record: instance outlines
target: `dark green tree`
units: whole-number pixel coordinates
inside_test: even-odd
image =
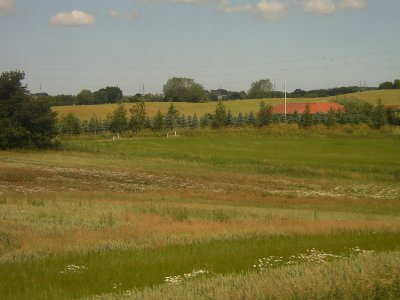
[[[260,104],[260,108],[258,113],[257,114],[258,122],[258,126],[263,127],[261,126],[266,126],[272,123],[272,106],[270,105],[266,105],[264,101],[261,101]]]
[[[77,104],[84,105],[90,104],[94,104],[95,102],[95,98],[93,94],[90,90],[84,89],[78,94],[76,98],[77,98]]]
[[[163,87],[163,91],[165,96],[165,100],[182,102],[183,101],[194,102],[198,102],[206,100],[207,96],[206,92],[203,87],[203,86],[197,83],[193,79],[187,78],[182,78],[174,77],[169,79]]]
[[[387,81],[385,82],[384,82],[379,85],[379,89],[393,89],[393,87],[394,87],[392,82],[388,81]]]
[[[120,134],[126,130],[128,129],[128,123],[127,112],[123,104],[118,104],[118,105],[114,111],[108,116],[109,124],[109,128],[111,132],[115,133]]]
[[[397,80],[394,80],[393,88],[396,89],[400,89],[400,79],[395,79]]]
[[[233,126],[234,124],[234,118],[230,109],[229,107],[228,110],[225,121],[225,126]]]
[[[328,128],[332,128],[336,126],[337,120],[337,112],[332,108],[328,111],[326,119],[326,125]]]
[[[262,79],[252,83],[250,89],[248,93],[248,97],[251,98],[256,99],[265,98],[269,96],[272,90],[272,84],[269,79]]]
[[[387,119],[387,115],[385,111],[385,109],[382,103],[381,99],[379,99],[376,106],[374,108],[371,119],[372,123],[372,127],[378,129],[387,124],[388,120]]]
[[[99,104],[110,103],[115,103],[119,102],[123,99],[123,95],[122,90],[118,87],[113,87],[109,86],[105,88],[103,88],[95,92],[94,93],[95,103]]]
[[[32,98],[28,93],[26,86],[22,85],[22,82],[25,77],[25,73],[18,71],[12,71],[10,72],[5,72],[0,75],[0,149],[29,147],[42,148],[51,148],[59,145],[55,139],[57,133],[56,120],[56,113],[51,110],[51,106],[46,98]]]
[[[164,115],[160,112],[162,111],[158,110],[157,114],[154,116],[152,124],[152,130],[155,131],[162,131],[164,128]]]
[[[301,117],[300,126],[306,129],[310,128],[312,125],[312,118],[311,109],[309,104],[307,104],[304,112]]]

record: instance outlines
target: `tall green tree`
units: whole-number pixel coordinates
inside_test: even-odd
[[[131,114],[130,123],[129,122],[129,127],[136,132],[140,132],[141,130],[145,128],[146,117],[146,113],[145,102],[141,101],[134,104],[133,105],[130,110]]]
[[[214,127],[219,128],[223,127],[226,123],[227,114],[227,110],[226,106],[223,102],[222,100],[219,100],[216,107],[214,117]]]
[[[395,81],[394,79],[393,88],[396,89],[400,89],[400,79],[396,79]]]
[[[128,121],[126,108],[122,104],[118,104],[118,105],[114,111],[108,116],[109,122],[109,127],[111,132],[120,134],[126,130],[127,130],[128,126]]]
[[[252,83],[250,88],[248,92],[248,98],[258,99],[263,98],[265,98],[269,96],[272,90],[272,84],[270,80],[268,79],[262,79]]]
[[[56,113],[51,110],[51,107],[47,99],[41,98],[35,99],[28,95],[27,89],[22,83],[25,77],[25,73],[18,71],[13,71],[9,72],[5,72],[0,75],[0,149],[29,147],[42,148],[51,148],[57,146],[57,142],[55,138],[57,133],[56,120]]]

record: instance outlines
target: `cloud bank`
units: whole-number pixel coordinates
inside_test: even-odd
[[[340,8],[345,8],[358,9],[362,9],[366,7],[367,5],[367,4],[365,0],[342,0],[340,4],[339,5]]]
[[[91,15],[79,10],[74,10],[70,12],[62,12],[58,13],[50,19],[49,24],[50,26],[63,27],[89,26],[90,26],[95,24],[95,20],[94,16]]]
[[[304,3],[304,11],[308,13],[319,15],[325,15],[334,13],[336,10],[336,5],[330,0],[310,0]]]
[[[139,12],[135,10],[125,15],[121,15],[118,11],[114,10],[110,10],[108,14],[109,14],[109,16],[115,19],[135,20],[140,16]]]
[[[258,16],[267,20],[277,20],[286,17],[288,14],[287,6],[282,3],[278,1],[270,1],[262,0],[256,4],[245,4],[233,6],[229,6],[229,1],[224,1],[217,9],[218,12],[227,14],[240,13],[246,13]]]
[[[16,7],[16,1],[14,0],[0,0],[0,16],[2,15],[6,15],[15,11]]]

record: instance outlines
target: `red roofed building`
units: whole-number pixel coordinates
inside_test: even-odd
[[[343,106],[339,104],[335,103],[325,102],[320,102],[316,103],[289,103],[287,105],[287,114],[292,114],[296,111],[298,113],[304,113],[304,112],[306,108],[307,104],[310,106],[310,110],[312,114],[319,113],[327,113],[330,109],[337,110],[335,111],[343,110]],[[281,104],[273,106],[273,113],[278,114],[284,114],[285,112],[285,106],[284,104]]]

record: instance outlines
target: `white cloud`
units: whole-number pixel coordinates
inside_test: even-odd
[[[14,11],[15,11],[16,7],[16,1],[14,0],[0,0],[0,16],[8,14]]]
[[[254,10],[254,6],[250,4],[246,4],[233,6],[229,6],[227,2],[225,2],[225,3],[217,8],[217,11],[221,13],[226,13],[228,14],[246,12],[251,12]]]
[[[226,0],[224,0],[221,5],[216,10],[221,13],[231,14],[236,13],[246,13],[258,16],[268,20],[275,20],[288,16],[288,11],[286,6],[280,2],[276,1],[270,1],[262,0],[255,5],[251,4],[246,4],[231,6],[229,6],[229,2]]]
[[[96,24],[95,23],[95,17],[82,11],[76,10],[71,11],[73,12],[61,12],[52,17],[51,18],[49,24],[51,26],[88,26]]]
[[[365,0],[342,0],[340,4],[338,5],[342,8],[360,9],[366,8],[367,4]]]
[[[286,6],[280,2],[276,1],[266,2],[268,1],[262,0],[256,5],[256,14],[260,16],[269,20],[276,20],[287,16],[288,15],[288,11]]]
[[[305,2],[304,7],[305,12],[313,14],[331,14],[335,12],[336,11],[336,7],[334,3],[330,0],[307,0],[309,1]]]
[[[130,13],[126,15],[123,15],[119,14],[119,12],[115,10],[111,10],[110,12],[109,10],[109,16],[113,18],[118,19],[134,20],[138,18],[139,16],[139,12],[135,10]]]

